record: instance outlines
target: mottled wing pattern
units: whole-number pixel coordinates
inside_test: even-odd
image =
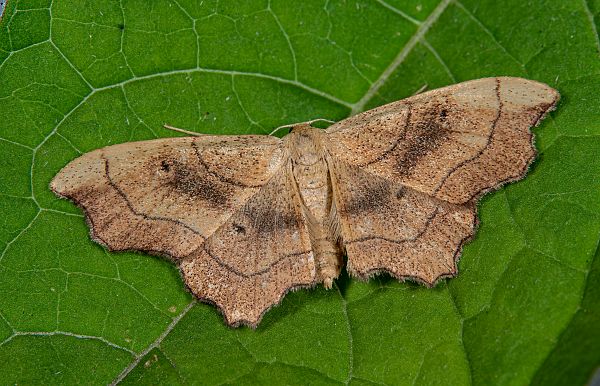
[[[203,136],[153,140],[115,145],[87,153],[73,161],[60,171],[51,183],[51,189],[59,195],[70,199],[84,210],[94,239],[112,250],[139,250],[169,255],[176,259],[187,255],[196,249],[224,222],[268,181],[285,161],[280,139],[263,136]]]
[[[292,288],[316,285],[316,269],[306,222],[302,213],[300,200],[292,180],[289,168],[285,167],[282,171],[272,178],[267,184],[230,218],[220,226],[201,248],[183,260],[181,267],[188,286],[198,297],[209,300],[219,306],[230,325],[246,324],[252,326],[256,326],[266,311],[280,300]]]
[[[201,136],[148,141],[111,146],[88,153],[71,162],[52,180],[51,187],[54,192],[75,202],[84,210],[94,239],[112,250],[140,250],[168,255],[178,261],[189,288],[199,298],[217,304],[230,325],[247,324],[255,327],[265,311],[277,303],[285,293],[295,286],[311,286],[315,280],[315,267],[308,233],[297,194],[290,179],[288,155],[278,138],[267,136]]]
[[[337,213],[340,222],[341,234],[348,258],[347,269],[351,275],[367,278],[382,271],[386,271],[401,280],[409,279],[432,285],[441,278],[456,274],[455,260],[464,242],[470,238],[476,228],[477,220],[474,205],[459,205],[433,198],[423,193],[365,171],[358,167],[340,163],[331,167]]]
[[[530,127],[536,125],[558,101],[559,93],[544,84],[518,78],[488,78],[463,83],[432,91],[374,109],[340,122],[327,129],[327,145],[334,183],[334,197],[339,215],[342,239],[348,256],[348,265],[351,272],[363,276],[380,271],[387,271],[399,278],[412,278],[430,285],[440,278],[456,274],[456,260],[465,241],[474,233],[477,221],[475,201],[481,194],[506,182],[522,178],[536,154]]]
[[[431,196],[453,203],[464,203],[505,182],[521,178],[536,154],[532,141],[533,136],[529,129],[540,121],[546,113],[554,107],[559,97],[557,91],[538,82],[517,78],[487,78],[467,82],[435,90],[373,109],[333,125],[327,130],[329,139],[329,152],[339,161],[360,167],[369,172],[408,186]]]

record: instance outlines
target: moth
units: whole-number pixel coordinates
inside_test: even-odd
[[[247,325],[256,327],[265,313],[290,290],[322,284],[329,289],[345,264],[350,275],[363,279],[385,272],[400,280],[413,280],[431,287],[444,278],[455,276],[462,247],[475,233],[478,222],[475,203],[484,193],[524,177],[536,154],[531,129],[557,104],[559,93],[545,84],[520,78],[500,77],[474,80],[431,91],[360,113],[322,130],[305,123],[294,125],[285,137],[258,135],[223,136],[207,135],[151,140],[110,146],[84,154],[64,167],[51,182],[51,190],[82,208],[91,229],[92,238],[112,251],[133,250],[169,256],[179,267],[189,290],[200,300],[217,305],[229,326]]]

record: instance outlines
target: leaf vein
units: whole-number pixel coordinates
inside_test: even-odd
[[[587,17],[591,25],[592,33],[593,31],[595,41],[597,48],[597,53],[599,57],[600,55],[600,36],[596,27],[594,16],[591,11],[587,0],[582,0],[583,7]]]
[[[407,43],[375,82],[371,86],[360,100],[351,106],[351,115],[354,115],[362,111],[370,99],[378,93],[379,90],[392,74],[404,61],[408,55],[440,17],[452,0],[442,0],[436,8],[435,8],[424,22],[420,24],[416,31]]]
[[[135,355],[133,360],[111,383],[111,385],[115,385],[119,383],[138,365],[142,358],[146,355],[153,349],[159,347],[162,342],[170,333],[177,325],[181,320],[198,302],[194,299],[184,308],[180,314],[176,316],[159,337],[152,343],[142,351],[139,354]]]

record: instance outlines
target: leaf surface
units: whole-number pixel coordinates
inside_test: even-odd
[[[0,309],[0,383],[157,383],[394,384],[585,384],[600,363],[600,307],[600,102],[600,1],[488,2],[469,0],[405,2],[398,0],[244,1],[138,0],[71,2],[43,0],[8,0],[0,26]],[[331,292],[320,288],[289,293],[280,305],[269,312],[257,330],[227,328],[213,306],[196,303],[186,291],[176,268],[164,259],[133,253],[108,253],[90,240],[81,212],[69,202],[55,198],[47,184],[60,168],[81,153],[116,143],[177,135],[161,128],[163,123],[201,132],[221,134],[267,133],[279,125],[321,117],[335,120],[413,94],[424,86],[431,89],[466,80],[496,75],[519,76],[544,82],[562,92],[560,107],[535,130],[539,155],[526,179],[487,196],[480,205],[481,226],[476,238],[464,250],[458,277],[430,289],[381,276],[366,283],[343,276]]]

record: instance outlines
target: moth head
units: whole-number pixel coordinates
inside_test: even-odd
[[[290,132],[290,134],[295,133],[300,134],[312,131],[314,128],[308,123],[300,123],[291,127]]]

